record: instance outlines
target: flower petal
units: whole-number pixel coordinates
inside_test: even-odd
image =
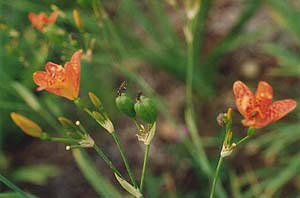
[[[283,117],[295,108],[297,104],[295,103],[297,102],[291,99],[286,99],[284,100],[280,100],[275,102],[271,104],[266,112],[266,118],[268,122],[268,123],[277,121]]]
[[[260,81],[257,88],[255,95],[256,101],[256,103],[259,107],[261,112],[263,112],[267,111],[268,107],[272,104],[273,95],[273,91],[272,87],[268,83],[264,81]]]
[[[233,93],[234,91],[236,105],[240,113],[247,119],[251,119],[252,117],[251,115],[254,109],[255,105],[255,98],[253,94],[249,88],[242,82],[240,81],[236,81],[233,86]]]
[[[36,71],[38,72],[34,72],[33,77],[34,82],[39,86],[37,89],[39,91],[46,89],[48,86],[48,84],[49,78],[47,73],[42,71]]]
[[[57,12],[59,11],[54,11],[45,22],[47,24],[51,24],[55,22],[57,18],[59,13]]]
[[[82,52],[82,50],[77,50],[73,55],[70,61],[71,62],[67,62],[64,67],[65,68],[66,76],[68,82],[72,88],[75,96],[76,97],[78,96],[80,84],[80,73],[81,67],[80,60]]]
[[[58,73],[62,73],[64,69],[63,68],[62,66],[52,62],[47,62],[49,63],[46,63],[45,67],[46,71],[52,74],[53,73],[57,74]]]
[[[31,12],[28,14],[28,17],[31,22],[37,18],[37,15],[35,13]]]
[[[74,91],[72,90],[71,90],[70,86],[66,85],[68,84],[62,83],[56,83],[55,85],[50,87],[46,88],[46,90],[57,95],[64,97],[70,100],[74,100],[77,96],[74,95]]]

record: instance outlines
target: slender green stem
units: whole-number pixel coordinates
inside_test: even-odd
[[[120,153],[124,163],[127,171],[132,183],[136,188],[137,186],[133,176],[132,175],[130,167],[128,162],[121,145],[118,137],[115,131],[109,134],[111,134],[114,140],[117,145],[118,149]],[[74,100],[75,105],[82,109],[89,114],[92,118],[96,120],[98,124],[100,124],[102,126],[100,122],[95,118],[85,106],[81,100],[79,99],[81,98],[76,98],[78,99]]]
[[[237,142],[236,145],[238,145],[244,142],[250,138],[252,136],[247,136],[249,135],[246,136]]]
[[[215,175],[213,181],[210,194],[209,198],[214,198],[214,194],[217,182],[217,181],[219,174],[222,164],[224,158],[220,156],[216,169]]]
[[[0,181],[13,190],[22,196],[22,197],[27,198],[35,198],[35,196],[28,194],[23,191],[18,187],[11,182],[3,176],[0,173]]]
[[[138,130],[141,130],[141,128],[138,123],[136,119],[137,118],[134,118],[132,119],[134,123]]]
[[[140,191],[142,194],[143,190],[143,189],[145,177],[146,170],[148,158],[149,155],[150,145],[146,145],[144,157],[143,167],[142,172],[140,184]]]
[[[123,176],[121,174],[116,168],[113,164],[111,160],[109,160],[109,159],[99,147],[98,147],[95,143],[93,147],[94,149],[105,162],[112,170],[114,173],[119,174],[117,175],[123,178]]]
[[[131,171],[128,161],[123,150],[118,137],[115,131],[110,134],[114,137],[113,138],[116,143],[122,158],[125,165],[127,171],[132,183],[135,187],[137,187],[136,183],[132,174]]]
[[[196,62],[195,61],[195,54],[199,53],[195,47],[195,37],[198,37],[198,35],[195,35],[194,28],[194,24],[195,26],[200,25],[194,21],[195,19],[189,24],[189,32],[190,30],[192,34],[192,38],[191,40],[187,40],[187,61],[186,84],[186,100],[185,119],[189,132],[191,136],[191,140],[197,151],[198,155],[198,160],[202,169],[207,176],[212,176],[212,172],[209,163],[208,159],[203,146],[201,137],[198,133],[198,129],[196,123],[194,114],[193,99],[193,75]]]
[[[193,92],[192,94],[193,87],[193,83],[194,61],[194,54],[195,52],[194,45],[193,41],[188,41],[188,51],[187,53],[188,63],[186,81],[186,99],[187,104],[185,112],[185,118],[190,134],[192,138],[191,139],[197,150],[199,154],[199,161],[201,164],[203,171],[208,175],[212,174],[211,173],[210,167],[204,150],[200,136],[199,136],[197,127],[195,121],[193,107]],[[190,31],[192,31],[192,27],[190,27]]]
[[[187,60],[188,62],[187,72],[186,79],[186,90],[187,104],[187,108],[192,108],[193,106],[193,97],[192,93],[193,85],[193,81],[194,63],[194,46],[192,41],[189,41],[188,44]],[[191,29],[190,31],[192,31]]]
[[[211,5],[211,0],[202,1],[200,9],[197,14],[188,25],[188,29],[190,32],[192,37],[191,40],[187,39],[187,61],[186,84],[186,99],[187,105],[185,111],[185,120],[191,136],[191,140],[195,148],[196,152],[197,158],[196,158],[199,163],[202,170],[208,177],[212,177],[213,173],[211,169],[210,164],[203,145],[202,139],[199,134],[194,114],[193,99],[193,77],[195,72],[195,68],[201,66],[199,56],[201,53],[203,42],[203,36],[206,16]],[[217,185],[217,189],[218,196],[223,198],[227,197],[221,185]],[[204,90],[202,91],[208,92],[206,88],[207,84],[203,82],[204,86],[200,88]],[[206,77],[201,74],[200,80],[203,81]]]
[[[51,141],[60,142],[64,143],[68,143],[73,144],[74,143],[79,144],[77,143],[81,140],[78,140],[70,138],[64,138],[56,137],[52,137],[48,140]]]

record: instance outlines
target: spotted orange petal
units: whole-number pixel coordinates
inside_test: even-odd
[[[234,91],[236,105],[240,113],[247,119],[251,119],[251,115],[255,106],[255,98],[252,92],[244,83],[240,81],[236,81],[233,86],[233,93]]]
[[[40,91],[41,91],[47,88],[48,86],[49,77],[48,73],[47,73],[43,71],[38,71],[33,74],[33,79],[35,83],[36,84],[38,85],[37,90]]]
[[[272,87],[268,83],[264,81],[260,81],[257,88],[255,95],[256,103],[258,106],[261,112],[266,112],[269,107],[272,103],[273,95],[273,91]]]
[[[76,95],[78,96],[80,84],[80,70],[81,72],[80,60],[82,52],[82,50],[77,50],[73,55],[70,61],[71,62],[67,62],[64,67],[65,68],[66,76],[68,83],[72,85],[73,91],[75,94]]]
[[[283,117],[295,108],[297,104],[296,103],[294,100],[290,99],[286,99],[284,100],[280,100],[272,103],[269,108],[267,112],[266,113],[266,117],[269,123],[272,122],[274,122],[282,118]]]
[[[45,66],[46,71],[50,73],[51,74],[59,73],[63,73],[63,68],[62,66],[52,62],[47,62]]]

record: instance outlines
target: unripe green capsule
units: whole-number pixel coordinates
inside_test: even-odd
[[[138,117],[142,120],[150,124],[154,123],[156,120],[157,116],[157,112],[155,103],[149,98],[144,96],[140,96],[137,100],[137,101],[134,106],[134,109]]]
[[[135,110],[134,109],[134,104],[131,98],[125,93],[121,93],[121,95],[117,96],[116,101],[116,105],[119,111],[120,111],[130,117],[134,118],[136,114]]]

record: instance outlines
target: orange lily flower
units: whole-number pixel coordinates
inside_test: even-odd
[[[282,118],[296,107],[296,102],[291,99],[286,99],[272,102],[273,96],[273,90],[271,86],[267,82],[261,81],[259,83],[255,95],[251,91],[244,83],[240,81],[236,81],[233,86],[233,93],[234,91],[236,105],[239,111],[244,117],[243,125],[255,128],[261,128],[265,126]]]
[[[58,13],[59,12],[55,11],[48,17],[44,12],[42,12],[39,14],[38,15],[32,12],[31,11],[28,15],[28,17],[32,24],[32,26],[37,28],[38,30],[43,31],[45,26],[48,25],[55,23],[56,19],[57,19]]]
[[[46,71],[38,71],[33,74],[33,80],[38,86],[37,91],[46,90],[57,95],[64,97],[70,100],[74,100],[78,97],[80,84],[80,61],[82,50],[78,50],[72,56],[70,61],[65,64],[63,68],[62,66],[49,61],[45,66]]]

